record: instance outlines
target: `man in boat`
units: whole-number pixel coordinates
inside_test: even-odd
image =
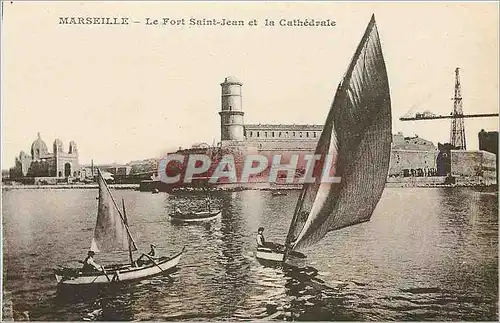
[[[212,211],[211,210],[210,206],[211,202],[210,197],[207,196],[205,200],[207,205],[208,212]]]
[[[152,244],[150,244],[150,250],[147,254],[147,256],[144,254],[143,254],[137,259],[135,263],[140,267],[143,266],[143,265],[151,262],[151,259],[157,259],[159,258],[156,251],[156,245]]]
[[[83,262],[83,266],[82,271],[88,273],[88,272],[101,271],[103,270],[102,266],[97,264],[94,260],[93,257],[95,254],[95,252],[91,250],[92,251],[88,251],[88,255],[87,256]]]
[[[149,250],[148,255],[152,257],[153,258],[157,257],[156,254],[156,246],[154,244],[150,244],[150,252]]]
[[[257,240],[257,246],[260,247],[272,249],[282,249],[282,246],[278,244],[276,244],[272,242],[266,242],[263,234],[264,230],[263,226],[258,229]]]

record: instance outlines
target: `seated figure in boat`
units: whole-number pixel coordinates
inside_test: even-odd
[[[140,267],[145,264],[150,262],[152,258],[153,259],[157,259],[159,258],[156,251],[156,245],[152,244],[150,246],[150,250],[147,254],[147,256],[144,254],[143,254],[136,260],[136,264]]]
[[[280,245],[272,242],[266,242],[263,234],[264,230],[263,226],[258,229],[257,240],[257,246],[259,247],[273,249],[281,250],[283,246]]]
[[[153,258],[157,258],[156,247],[154,244],[151,244],[150,247],[150,252],[149,250],[148,255],[152,257]]]
[[[87,256],[83,262],[83,265],[82,272],[86,273],[91,272],[98,271],[102,271],[102,266],[98,265],[94,260],[93,257],[95,254],[95,252],[93,251],[88,251],[88,255]]]
[[[208,212],[211,212],[211,206],[210,208],[211,204],[211,201],[209,197],[206,197],[205,201],[207,206]]]

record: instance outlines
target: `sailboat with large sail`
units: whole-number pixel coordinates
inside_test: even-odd
[[[97,179],[99,190],[97,219],[89,253],[121,251],[128,251],[129,259],[129,263],[106,266],[101,267],[100,270],[87,271],[82,268],[75,268],[61,267],[54,270],[57,282],[61,285],[84,285],[114,283],[118,282],[134,280],[144,278],[163,273],[168,273],[177,266],[184,251],[184,249],[172,257],[155,257],[149,254],[142,254],[138,259],[134,261],[133,256],[133,252],[138,250],[129,228],[126,214],[124,201],[122,200],[123,209],[121,211],[99,169]]]
[[[257,247],[256,257],[259,261],[284,262],[289,258],[293,258],[297,251],[320,241],[328,232],[369,221],[383,193],[389,167],[392,136],[390,92],[386,68],[374,15],[371,19],[359,44],[344,76],[339,84],[332,104],[326,119],[323,130],[316,147],[315,154],[323,156],[334,156],[334,158],[321,158],[312,170],[314,181],[303,185],[295,209],[284,246],[276,248]],[[323,165],[330,162],[338,182],[322,182]]]

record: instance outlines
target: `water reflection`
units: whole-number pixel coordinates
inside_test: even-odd
[[[223,211],[219,220],[199,224],[177,225],[170,222],[168,215],[177,205],[193,209],[204,207],[204,196],[152,194],[129,191],[115,191],[115,197],[125,199],[132,231],[140,250],[147,250],[152,241],[162,255],[173,255],[186,246],[178,271],[172,277],[158,276],[138,282],[101,289],[94,293],[68,296],[57,292],[52,268],[86,254],[95,221],[95,193],[88,190],[44,191],[14,190],[3,193],[4,263],[4,288],[16,319],[47,320],[241,320],[256,319],[315,320],[493,320],[497,319],[498,287],[498,196],[464,189],[386,189],[371,221],[361,225],[330,233],[322,242],[306,250],[308,269],[270,268],[260,265],[254,257],[256,231],[259,226],[265,226],[267,240],[282,242],[286,235],[298,192],[291,192],[286,196],[272,196],[269,192],[251,191],[213,194],[212,204]],[[126,261],[125,254],[99,255],[99,263]]]

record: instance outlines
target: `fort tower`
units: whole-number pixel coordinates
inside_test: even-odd
[[[241,91],[242,83],[234,77],[228,76],[221,85],[221,111],[219,112],[221,119],[221,141],[242,141],[245,139],[244,134],[244,113],[242,110],[242,96]]]

